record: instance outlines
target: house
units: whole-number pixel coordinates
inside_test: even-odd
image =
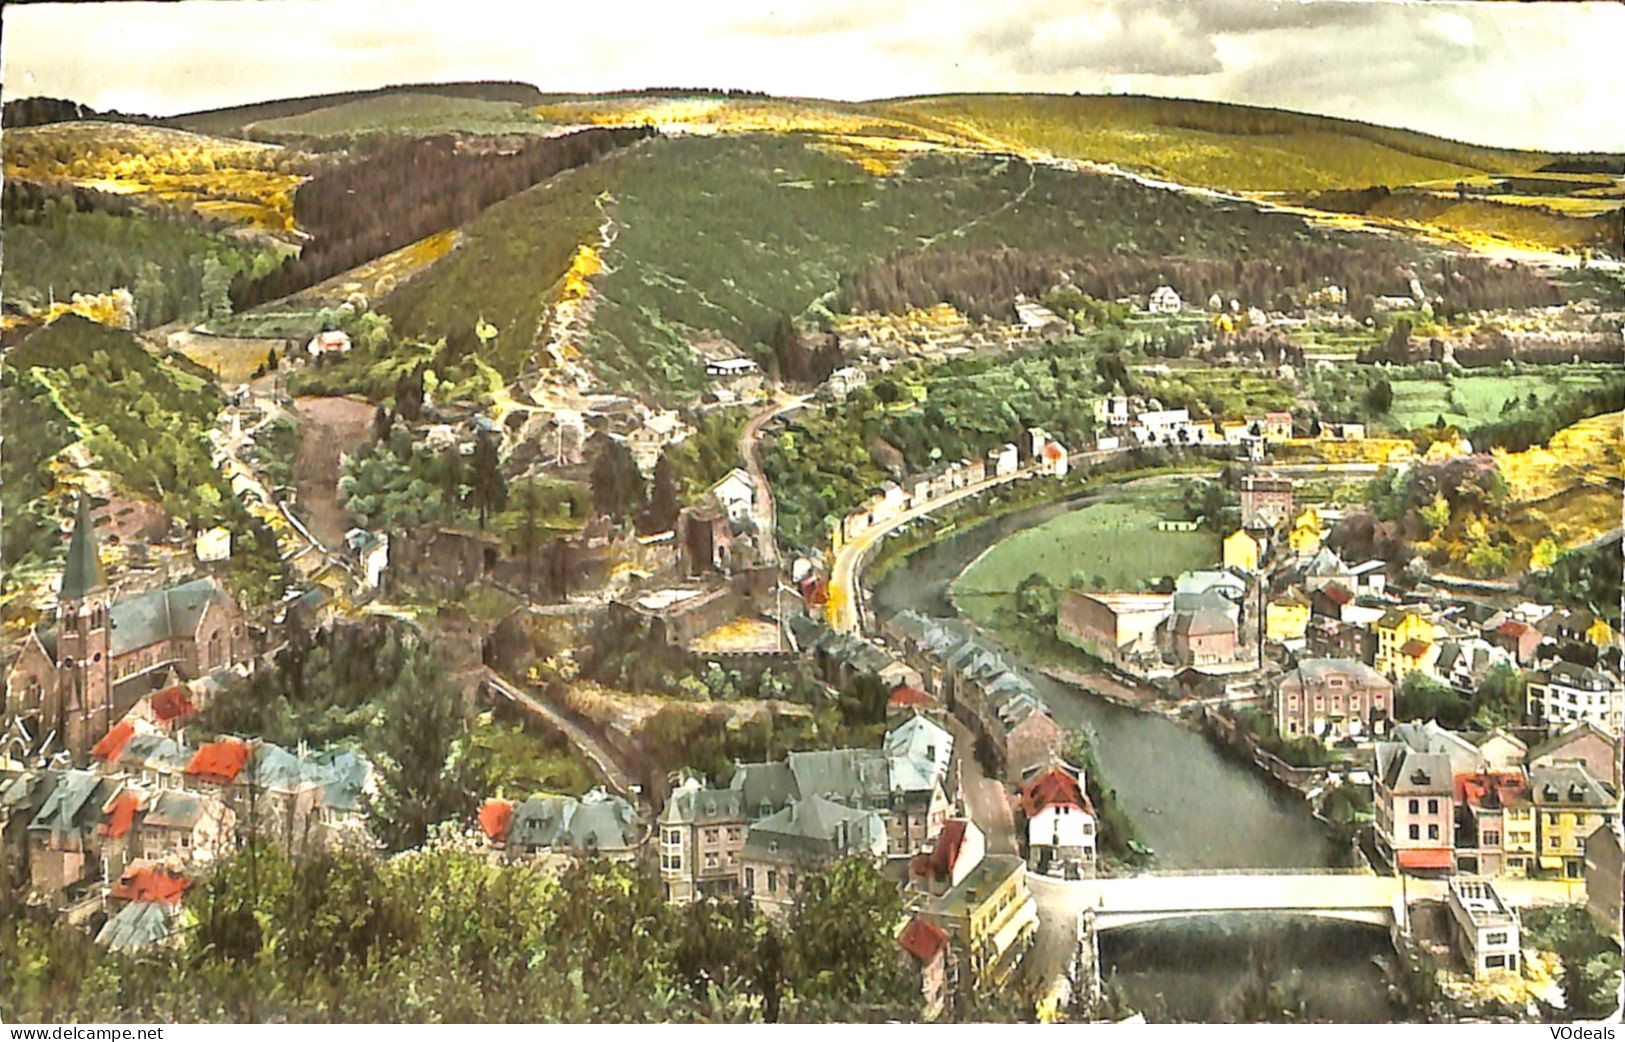
[[[1290,411],[1270,411],[1265,413],[1262,423],[1262,436],[1266,441],[1278,444],[1289,440],[1292,436],[1293,417]]]
[[[1312,735],[1329,742],[1388,732],[1394,718],[1394,685],[1370,666],[1352,659],[1305,658],[1284,674],[1276,686],[1275,697],[1276,722],[1280,734],[1289,738]]]
[[[1057,630],[1059,638],[1106,662],[1119,662],[1128,657],[1155,654],[1157,629],[1170,617],[1173,599],[1169,594],[1095,593],[1067,590],[1062,592],[1058,613]]]
[[[1531,721],[1556,730],[1578,721],[1590,722],[1617,740],[1625,731],[1625,685],[1609,674],[1566,661],[1558,661],[1547,670],[1527,673],[1526,710]]]
[[[306,352],[314,359],[319,359],[325,355],[345,355],[353,348],[349,335],[340,330],[326,330],[317,334],[306,344]]]
[[[359,528],[352,528],[345,533],[345,543],[351,557],[361,569],[363,584],[375,590],[380,587],[381,581],[389,562],[390,537],[388,533],[375,533]]]
[[[1533,767],[1529,772],[1531,797],[1535,806],[1540,868],[1569,879],[1581,879],[1584,873],[1584,841],[1593,831],[1611,826],[1619,820],[1619,801],[1579,762],[1560,762],[1547,766]]]
[[[1598,923],[1618,942],[1621,933],[1622,878],[1625,878],[1625,865],[1622,861],[1622,838],[1617,822],[1613,827],[1598,829],[1587,837],[1584,844],[1587,906]]]
[[[1053,440],[1048,440],[1041,450],[1038,463],[1041,472],[1057,478],[1063,478],[1067,475],[1069,468],[1069,455],[1067,449],[1060,442]]]
[[[1244,529],[1238,529],[1223,539],[1223,564],[1226,569],[1234,569],[1250,573],[1258,570],[1263,548],[1261,542]]]
[[[108,918],[95,937],[96,943],[117,954],[130,955],[143,953],[154,948],[178,943],[179,905],[174,903],[157,901],[135,901],[125,905]]]
[[[995,477],[1004,477],[1015,474],[1020,469],[1020,461],[1017,446],[1013,443],[1006,443],[996,449],[989,451],[985,467],[986,471]]]
[[[742,790],[734,788],[709,788],[691,776],[672,792],[656,825],[660,848],[660,872],[669,902],[687,903],[699,898],[727,896],[738,892],[746,829],[749,819],[742,806]]]
[[[1441,628],[1418,611],[1391,607],[1373,625],[1378,639],[1373,665],[1398,685],[1411,673],[1418,672],[1437,680],[1442,679],[1437,672]]]
[[[905,684],[897,684],[889,694],[887,708],[888,716],[895,715],[911,716],[917,713],[940,714],[942,710],[940,703],[918,687]]]
[[[705,367],[708,376],[720,379],[727,379],[753,375],[761,372],[758,363],[751,359],[743,357],[728,358],[707,360]]]
[[[1097,830],[1092,805],[1082,790],[1081,780],[1062,766],[1054,765],[1033,776],[1021,789],[1020,805],[1026,825],[1027,863],[1030,870],[1067,878],[1084,878],[1094,874],[1097,858]]]
[[[1198,439],[1193,433],[1188,409],[1151,410],[1140,413],[1136,418],[1136,424],[1129,430],[1141,445],[1167,445],[1192,443]]]
[[[54,628],[32,630],[6,675],[6,712],[22,720],[31,734],[57,733],[68,750],[82,763],[96,737],[106,732],[138,699],[159,687],[171,673],[191,677],[249,660],[253,652],[246,630],[246,621],[231,596],[213,577],[115,600],[102,567],[86,499],[81,498],[58,595]]]
[[[1582,763],[1592,776],[1606,782],[1618,793],[1621,786],[1621,742],[1588,721],[1581,721],[1570,726],[1530,750],[1528,764],[1531,770],[1560,763]]]
[[[918,983],[923,1003],[922,1015],[925,1020],[934,1020],[944,1011],[948,996],[948,977],[947,964],[950,941],[948,934],[938,926],[916,915],[908,921],[898,938],[898,944],[907,957],[909,967]]]
[[[978,990],[999,987],[1009,979],[1036,935],[1037,923],[1036,903],[1026,886],[1026,861],[1014,855],[985,855],[985,841],[979,829],[965,818],[947,821],[932,853],[915,858],[910,867],[910,883],[904,899],[918,906],[916,914],[947,932],[959,961],[959,983]]]
[[[1375,836],[1378,848],[1402,872],[1449,872],[1454,870],[1454,773],[1449,755],[1414,735],[1395,729],[1400,741],[1379,742],[1376,747],[1376,773],[1374,777]]]
[[[1320,515],[1314,506],[1310,506],[1300,513],[1293,523],[1286,540],[1292,551],[1302,557],[1311,557],[1321,548],[1324,533]]]
[[[1535,660],[1536,652],[1543,640],[1543,636],[1534,624],[1520,619],[1501,616],[1496,619],[1492,625],[1487,625],[1482,631],[1485,641],[1510,653],[1520,666],[1531,665]]]
[[[1486,770],[1493,771],[1505,771],[1522,770],[1528,759],[1529,746],[1515,735],[1499,726],[1488,732],[1470,735],[1471,739],[1478,749]]]
[[[1466,874],[1524,876],[1534,863],[1537,852],[1535,822],[1528,783],[1521,769],[1457,775],[1455,781],[1458,812],[1456,841],[1458,870]]]
[[[1171,643],[1175,661],[1182,666],[1223,664],[1234,661],[1237,656],[1238,633],[1236,619],[1232,613],[1213,607],[1200,607],[1193,610],[1176,610],[1170,622]]]
[[[826,382],[833,397],[838,401],[843,401],[853,392],[867,385],[868,379],[867,374],[863,369],[854,367],[840,367],[831,372]]]
[[[735,468],[711,487],[710,493],[724,510],[730,521],[737,524],[749,521],[752,515],[754,500],[754,486],[748,474],[742,468]]]
[[[641,844],[636,814],[625,800],[595,788],[579,798],[571,796],[535,796],[515,804],[490,799],[481,807],[480,824],[489,842],[514,858],[553,853],[578,858],[600,857],[616,861],[634,861]]]
[[[1449,880],[1447,902],[1456,949],[1477,979],[1497,970],[1515,972],[1519,969],[1520,941],[1519,917],[1499,896],[1493,884],[1486,880],[1457,877]]]
[[[206,865],[227,856],[235,847],[236,814],[218,795],[166,789],[153,794],[147,801],[134,829],[132,846],[141,858],[160,860],[176,859],[187,864]]]
[[[749,825],[742,857],[742,891],[763,914],[780,923],[788,921],[807,875],[842,857],[861,856],[878,861],[885,857],[888,843],[885,823],[877,811],[854,808],[817,795],[798,800],[792,797],[783,809]]]
[[[954,740],[949,732],[925,716],[915,715],[889,730],[883,740],[892,800],[887,823],[889,853],[909,854],[933,844],[951,809],[949,794],[957,790],[957,783],[948,776]]]
[[[231,555],[232,541],[230,530],[222,526],[217,526],[205,530],[197,535],[195,542],[195,555],[200,562],[208,563],[229,560]]]
[[[1267,640],[1289,646],[1301,647],[1306,637],[1311,608],[1309,599],[1297,588],[1290,588],[1270,599],[1265,608],[1265,634]]]
[[[92,871],[97,868],[104,837],[99,828],[105,811],[125,785],[121,780],[103,777],[90,771],[70,770],[53,774],[36,813],[26,826],[30,889],[47,904],[60,908],[71,889],[88,880]]]
[[[1172,314],[1181,311],[1182,303],[1180,296],[1173,288],[1163,284],[1152,292],[1148,300],[1147,310],[1152,313]]]
[[[1444,681],[1463,694],[1475,692],[1492,670],[1499,666],[1512,664],[1511,654],[1479,637],[1464,637],[1444,640],[1440,644],[1435,669]]]
[[[1250,529],[1259,528],[1272,528],[1290,516],[1294,506],[1294,486],[1291,478],[1249,474],[1241,476],[1238,492],[1240,501],[1242,527]]]
[[[1063,747],[1067,739],[1067,731],[1054,720],[1047,707],[1041,704],[1020,704],[1011,710],[1004,721],[1003,760],[1007,777],[1020,777],[1034,766],[1049,762]]]

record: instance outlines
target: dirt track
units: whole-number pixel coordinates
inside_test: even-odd
[[[341,545],[344,533],[356,523],[353,516],[339,505],[337,495],[340,454],[358,452],[370,439],[374,408],[366,402],[340,397],[308,397],[295,400],[294,407],[300,418],[301,443],[294,462],[293,473],[302,519],[323,544],[330,547]]]

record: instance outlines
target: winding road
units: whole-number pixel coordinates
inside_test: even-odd
[[[760,436],[766,425],[775,419],[804,406],[811,395],[777,397],[772,404],[753,414],[742,428],[739,440],[739,453],[744,462],[754,490],[752,505],[753,520],[758,534],[759,549],[763,563],[769,565],[777,564],[779,557],[776,536],[776,506],[770,484],[761,465],[760,454]]]

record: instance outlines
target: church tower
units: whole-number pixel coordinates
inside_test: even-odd
[[[91,744],[112,725],[110,638],[111,595],[100,561],[86,494],[81,493],[58,597],[57,607],[59,679],[59,730],[78,759],[83,757]]]

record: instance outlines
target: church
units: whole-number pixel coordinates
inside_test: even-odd
[[[37,739],[55,734],[50,748],[68,750],[78,763],[84,760],[91,745],[145,694],[162,686],[172,675],[188,679],[249,660],[253,655],[245,618],[233,598],[214,578],[208,577],[115,600],[102,567],[87,501],[81,497],[58,595],[54,626],[34,628],[6,675],[6,710]]]

